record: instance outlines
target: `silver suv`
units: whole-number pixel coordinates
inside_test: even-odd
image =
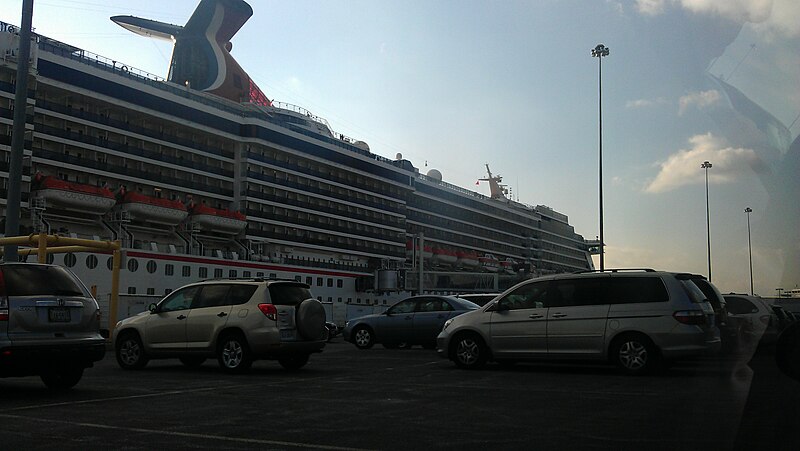
[[[718,351],[721,344],[719,329],[715,325],[714,310],[703,294],[691,280],[692,275],[648,270],[612,270],[558,275],[529,280],[516,285],[482,308],[448,320],[437,338],[437,352],[463,368],[479,368],[489,359],[504,363],[524,360],[553,359],[609,359],[631,374],[647,373],[659,366],[658,361]]]
[[[310,354],[321,351],[325,345],[326,336],[324,307],[312,295],[308,285],[295,281],[272,279],[221,279],[189,284],[171,293],[158,303],[150,305],[147,311],[118,322],[113,335],[117,362],[123,369],[139,369],[144,367],[151,358],[179,358],[182,363],[190,367],[199,366],[209,357],[216,357],[221,368],[230,372],[242,372],[247,370],[255,359],[277,359],[285,369],[299,369],[308,362]]]
[[[78,384],[85,368],[92,367],[94,362],[102,359],[105,354],[105,340],[100,333],[100,310],[98,304],[82,282],[69,270],[59,266],[27,263],[0,263],[0,377],[39,375],[44,383],[51,389],[68,389]]]

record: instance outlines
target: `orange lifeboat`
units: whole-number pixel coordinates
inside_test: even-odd
[[[479,263],[477,254],[475,252],[471,252],[458,251],[456,254],[457,260],[456,264],[460,267],[469,269],[477,267]]]
[[[446,265],[450,266],[455,264],[457,262],[458,258],[455,251],[443,248],[437,248],[439,247],[433,249],[433,263],[440,265]]]
[[[172,200],[154,197],[135,192],[122,192],[117,208],[121,211],[127,212],[132,221],[149,222],[175,226],[181,222],[187,217],[188,213],[186,206],[178,200]]]
[[[190,208],[190,220],[193,225],[197,226],[200,230],[216,232],[226,234],[236,234],[244,230],[247,224],[245,215],[239,212],[225,209],[219,209],[200,204],[202,205],[192,205]]]
[[[57,178],[37,174],[34,179],[32,190],[37,197],[45,199],[46,207],[51,207],[77,211],[99,215],[106,213],[115,205],[116,201],[113,193],[110,189],[101,187],[64,181]]]

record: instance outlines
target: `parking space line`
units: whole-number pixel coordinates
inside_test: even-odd
[[[7,414],[0,414],[0,418],[15,419],[26,421],[34,421],[92,428],[111,430],[172,436],[192,438],[208,439],[251,444],[285,446],[317,449],[367,451],[367,450],[350,447],[342,447],[338,446],[286,441],[268,440],[230,437],[206,434],[190,433],[149,429],[117,426],[61,420],[45,419],[41,418]]]

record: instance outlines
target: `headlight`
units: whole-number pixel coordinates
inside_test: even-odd
[[[350,321],[346,321],[344,327],[344,328],[348,328]]]
[[[449,319],[444,323],[443,328],[442,330],[445,331],[450,326],[453,321],[453,318],[452,318],[450,319]]]

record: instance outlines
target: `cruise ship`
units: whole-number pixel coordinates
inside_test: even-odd
[[[128,16],[112,17],[117,24],[143,36],[175,40],[175,47],[167,80],[136,69],[133,62],[121,62],[33,33],[24,144],[20,236],[39,232],[83,239],[119,241],[124,249],[120,293],[159,297],[182,285],[200,279],[232,277],[274,277],[303,280],[324,303],[384,307],[415,291],[444,293],[498,291],[528,276],[593,269],[591,255],[598,246],[575,232],[567,216],[545,206],[532,206],[510,199],[501,179],[486,168],[490,197],[445,182],[437,169],[424,173],[399,154],[393,159],[374,154],[367,143],[333,131],[326,120],[303,108],[269,99],[231,56],[229,41],[254,11],[242,0],[202,0],[185,27]],[[8,175],[19,36],[18,26],[0,22],[0,169],[2,210],[6,218],[6,198]],[[48,260],[69,267],[102,296],[109,294],[111,257],[100,253],[49,254]]]

